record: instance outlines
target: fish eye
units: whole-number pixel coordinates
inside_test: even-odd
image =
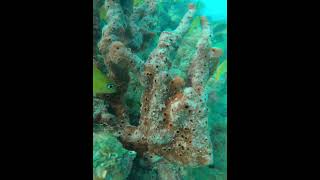
[[[107,88],[111,89],[112,87],[113,89],[113,84],[107,84]]]

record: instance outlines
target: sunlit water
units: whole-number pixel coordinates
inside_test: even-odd
[[[204,2],[205,8],[203,8],[201,14],[208,16],[210,19],[215,20],[225,20],[226,22],[227,16],[227,0],[200,0],[203,4]],[[194,2],[198,2],[199,0],[198,0]]]

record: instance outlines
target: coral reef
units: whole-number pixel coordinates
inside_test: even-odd
[[[210,132],[208,119],[209,111],[207,105],[210,95],[206,88],[217,68],[224,51],[218,47],[212,48],[212,39],[214,34],[207,18],[203,16],[194,18],[196,14],[196,7],[192,3],[185,7],[184,15],[174,28],[159,23],[167,20],[171,22],[174,21],[160,9],[160,1],[156,0],[135,1],[129,0],[106,0],[104,5],[106,10],[106,24],[103,28],[100,40],[94,48],[99,50],[94,54],[94,60],[100,70],[107,73],[107,77],[117,86],[117,91],[111,94],[101,94],[94,97],[94,111],[93,118],[96,132],[107,132],[118,138],[124,147],[137,153],[137,158],[133,161],[138,165],[133,167],[135,173],[134,177],[129,175],[128,179],[181,179],[188,174],[187,168],[196,168],[209,165],[214,162],[214,146]],[[192,46],[196,47],[191,53],[186,51]],[[185,42],[191,42],[188,48]],[[197,23],[202,26],[199,30]],[[187,34],[196,35],[191,37]],[[102,60],[105,66],[101,65]]]

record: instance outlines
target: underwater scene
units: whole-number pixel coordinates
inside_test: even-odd
[[[93,0],[93,180],[227,180],[227,0]]]

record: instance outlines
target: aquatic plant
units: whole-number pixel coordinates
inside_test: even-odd
[[[196,167],[205,166],[213,163],[213,153],[208,124],[207,94],[205,88],[210,77],[215,73],[221,54],[220,50],[212,47],[212,35],[210,25],[206,17],[200,17],[197,22],[201,23],[201,28],[195,52],[192,56],[191,61],[184,71],[185,77],[175,73],[179,70],[175,65],[175,56],[183,38],[189,30],[197,8],[193,4],[189,5],[187,11],[176,28],[171,31],[162,31],[158,38],[157,33],[160,29],[157,22],[163,17],[157,9],[159,2],[155,0],[147,0],[136,6],[124,6],[124,0],[105,0],[107,25],[103,28],[101,39],[98,44],[98,48],[108,70],[108,77],[113,80],[118,87],[114,94],[102,97],[103,101],[96,101],[94,108],[94,121],[103,125],[107,131],[117,137],[125,148],[136,151],[139,159],[143,160],[143,164],[156,170],[160,180],[169,178],[178,179],[182,176],[180,167],[173,165],[176,164],[182,167]],[[133,120],[130,111],[133,107],[131,103],[136,107],[140,107],[140,110],[134,110],[140,114]],[[148,48],[153,49],[146,58],[137,55]],[[136,91],[142,91],[141,99],[135,96]],[[131,94],[132,100],[128,101],[128,94]],[[104,105],[104,101],[108,102],[109,108]]]

